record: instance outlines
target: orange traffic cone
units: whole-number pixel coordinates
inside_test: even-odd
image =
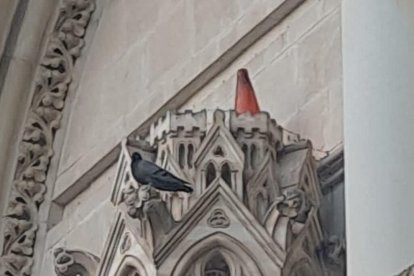
[[[237,76],[236,98],[235,101],[235,110],[237,114],[246,113],[244,112],[249,112],[253,114],[260,112],[259,106],[256,98],[255,93],[249,78],[247,69],[238,69]]]

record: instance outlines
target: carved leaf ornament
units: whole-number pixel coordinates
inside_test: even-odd
[[[46,52],[40,62],[35,82],[35,89],[24,127],[23,136],[19,146],[18,161],[6,213],[5,224],[4,244],[0,260],[0,275],[31,275],[31,268],[33,263],[34,245],[36,238],[36,232],[38,228],[38,219],[39,208],[43,201],[46,190],[46,182],[50,161],[53,154],[52,148],[56,132],[59,128],[68,88],[72,78],[73,67],[84,45],[84,36],[92,13],[95,7],[94,0],[63,0],[59,15],[53,31],[46,47]]]

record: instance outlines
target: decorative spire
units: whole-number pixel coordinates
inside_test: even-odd
[[[260,112],[260,110],[255,94],[254,90],[249,78],[247,69],[243,68],[238,70],[237,75],[236,100],[235,98],[235,110],[237,114],[246,113],[244,112],[249,112],[253,114]]]

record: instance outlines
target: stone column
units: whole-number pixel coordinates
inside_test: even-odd
[[[343,0],[343,60],[345,140],[345,172],[347,231],[347,247],[348,275],[395,275],[414,262],[414,221],[412,217],[414,210],[414,50],[414,2],[410,0]]]

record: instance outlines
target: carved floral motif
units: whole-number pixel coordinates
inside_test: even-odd
[[[230,221],[224,210],[220,209],[214,209],[211,214],[207,221],[208,225],[214,228],[225,228],[229,227],[230,223]]]
[[[64,0],[53,32],[48,42],[45,54],[41,60],[35,83],[35,89],[25,124],[23,136],[20,142],[18,159],[5,220],[5,227],[4,244],[0,260],[0,275],[30,275],[33,261],[34,246],[38,224],[38,217],[39,207],[43,202],[47,187],[45,185],[51,158],[53,154],[52,148],[56,132],[59,128],[69,84],[71,83],[73,67],[84,45],[84,35],[92,13],[95,7],[93,0]]]

